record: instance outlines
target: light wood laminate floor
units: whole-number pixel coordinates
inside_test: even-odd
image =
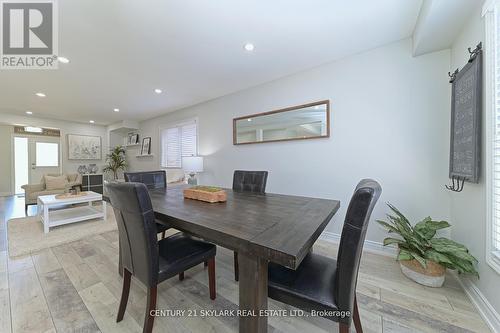
[[[7,256],[6,221],[11,218],[24,216],[24,199],[9,197],[0,199],[0,332],[105,332],[141,332],[146,299],[145,288],[137,282],[132,283],[127,310],[123,321],[117,325],[115,321],[121,290],[121,279],[118,273],[118,235],[116,231],[94,236],[86,239],[44,250],[29,256],[12,259]],[[364,253],[360,269],[357,289],[362,323],[366,332],[489,332],[488,328],[453,277],[449,275],[443,288],[429,288],[418,285],[405,278],[392,258]],[[217,300],[209,300],[207,270],[201,265],[186,272],[184,282],[174,278],[159,285],[158,309],[174,310],[236,310],[238,301],[238,285],[233,279],[232,252],[218,247],[216,262]],[[154,332],[238,332],[238,317],[179,317],[156,317]],[[338,332],[337,324],[322,318],[269,317],[269,332]],[[314,248],[314,252],[336,257],[336,246],[324,241],[318,241]],[[276,310],[293,308],[270,299],[268,308]],[[35,213],[35,207],[30,207],[30,216]]]

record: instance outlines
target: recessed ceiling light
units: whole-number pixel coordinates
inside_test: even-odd
[[[250,43],[247,43],[244,45],[244,49],[247,51],[253,51],[255,47],[254,44]]]
[[[89,120],[89,123],[94,124],[96,122],[93,120]]]
[[[157,94],[161,94],[162,92],[162,90],[158,88],[154,89],[154,92]]]
[[[252,121],[252,118],[248,118],[247,121],[250,122]]]
[[[36,96],[41,97],[46,97],[46,95],[45,94],[41,92],[37,92],[36,95]]]
[[[59,56],[61,57],[57,57],[58,61],[65,64],[69,63],[69,59],[65,57]]]
[[[25,113],[29,115],[32,115],[34,113],[30,111],[26,111]]]
[[[113,111],[115,112],[119,112],[120,111],[119,108],[114,108]]]

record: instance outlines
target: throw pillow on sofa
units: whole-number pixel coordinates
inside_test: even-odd
[[[67,178],[65,175],[57,176],[50,176],[46,175],[45,177],[46,189],[49,190],[57,190],[64,189],[67,187],[68,183]]]

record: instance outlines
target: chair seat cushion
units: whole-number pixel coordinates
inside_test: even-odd
[[[186,234],[179,232],[158,242],[159,250],[159,282],[163,281],[173,276],[205,261],[215,256],[216,252],[216,246],[212,244],[193,238]]]
[[[297,270],[292,270],[276,264],[270,263],[268,267],[268,293],[270,298],[298,307],[306,311],[331,309],[329,310],[337,310],[337,306],[334,297],[334,286],[336,270],[337,265],[336,260],[310,252],[304,259]]]

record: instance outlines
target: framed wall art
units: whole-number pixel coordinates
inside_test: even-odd
[[[102,141],[100,136],[94,136],[71,134],[67,134],[68,150],[68,160],[98,160],[102,159]]]

